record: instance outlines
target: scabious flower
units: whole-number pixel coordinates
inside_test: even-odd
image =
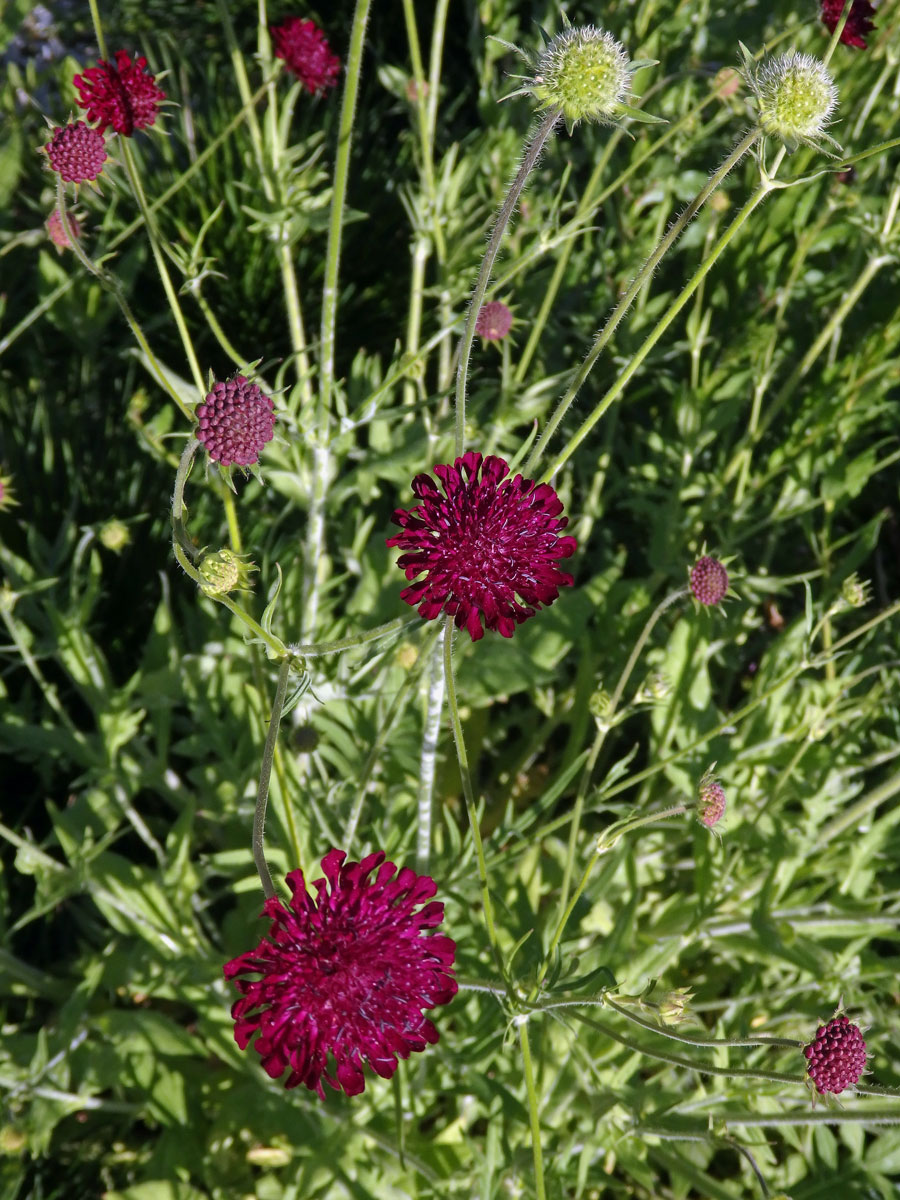
[[[256,385],[239,374],[233,379],[226,382],[217,382],[196,411],[198,423],[195,435],[200,442],[205,445],[211,459],[225,465],[249,466],[257,462],[263,446],[273,439],[275,419],[272,400]]]
[[[545,43],[542,53],[533,57],[517,47],[506,44],[524,59],[532,70],[531,76],[522,77],[522,86],[504,99],[519,95],[531,94],[543,109],[559,109],[570,133],[578,122],[584,119],[607,124],[617,124],[620,117],[626,115],[642,120],[656,120],[624,102],[629,93],[634,72],[644,66],[655,65],[650,61],[632,62],[623,46],[609,33],[592,25],[572,26],[566,24],[562,31],[552,38],[542,30]]]
[[[777,57],[766,58],[758,68],[746,47],[741,45],[746,80],[757,98],[759,126],[766,135],[780,139],[792,152],[802,143],[827,153],[822,142],[840,149],[839,145],[824,132],[837,106],[838,91],[825,64],[810,55],[793,50]]]
[[[808,1074],[820,1095],[827,1092],[838,1093],[858,1082],[865,1070],[866,1058],[866,1044],[858,1027],[849,1021],[847,1015],[841,1015],[818,1027],[814,1040],[802,1051],[808,1061]]]
[[[724,814],[726,806],[726,795],[723,787],[714,775],[712,766],[704,775],[700,782],[696,809],[699,820],[708,828],[712,828],[717,824]]]
[[[337,84],[340,68],[340,59],[331,53],[329,44],[324,34],[313,21],[290,17],[280,25],[270,28],[275,56],[284,60],[287,69],[299,79],[307,91],[313,94],[321,93]]]
[[[125,50],[115,51],[115,65],[102,59],[97,66],[75,76],[73,81],[78,91],[78,105],[85,110],[89,121],[95,122],[100,132],[110,127],[118,134],[132,136],[135,130],[147,128],[155,123],[161,101],[165,99],[165,94],[156,83],[154,75],[147,70],[147,59],[140,55],[133,63],[131,57]]]
[[[725,598],[729,585],[729,577],[725,566],[715,558],[704,555],[695,562],[690,573],[690,591],[698,602],[706,606],[718,605]]]
[[[509,333],[512,322],[512,314],[507,305],[499,301],[493,301],[483,304],[478,313],[475,324],[475,334],[487,340],[498,341],[504,339]]]
[[[309,894],[300,869],[286,875],[293,896],[287,908],[277,897],[266,900],[264,913],[273,921],[268,936],[254,949],[224,964],[225,979],[233,980],[242,997],[232,1007],[235,1040],[243,1050],[256,1034],[255,1046],[266,1072],[274,1079],[289,1071],[284,1087],[304,1085],[324,1099],[323,1081],[351,1096],[363,1092],[365,1084],[364,1063],[386,1080],[394,1074],[398,1060],[439,1041],[438,1031],[422,1011],[450,1001],[458,989],[453,972],[455,943],[448,937],[426,932],[442,924],[443,903],[431,900],[437,891],[433,879],[386,861],[384,852],[372,853],[360,862],[344,862],[345,852],[333,848],[321,861],[325,878],[314,881],[315,897]]]
[[[861,49],[867,48],[865,36],[874,31],[875,27],[872,19],[876,10],[868,0],[852,0],[850,12],[840,37],[842,43]],[[829,32],[833,33],[840,19],[844,6],[844,0],[821,0],[821,18]]]
[[[508,465],[503,459],[470,451],[450,464],[435,465],[434,472],[443,487],[443,494],[429,474],[420,474],[413,479],[412,490],[421,503],[410,510],[396,509],[391,520],[403,530],[386,541],[389,547],[399,546],[404,552],[397,561],[409,581],[423,574],[424,578],[401,591],[401,598],[417,608],[423,619],[435,619],[442,611],[454,616],[458,628],[465,627],[474,642],[482,638],[483,626],[510,638],[517,627],[543,605],[549,605],[559,596],[558,588],[572,585],[573,577],[557,568],[558,560],[569,557],[577,549],[574,537],[559,535],[569,520],[559,515],[564,507],[553,487],[517,476],[510,478]]]
[[[71,244],[58,209],[54,208],[49,215],[45,223],[45,227],[49,238],[60,251],[70,248]],[[68,222],[75,239],[79,239],[81,232],[81,226],[73,214],[68,212]]]
[[[51,139],[44,147],[51,167],[64,181],[76,183],[94,181],[102,171],[107,156],[103,135],[81,120],[60,127],[55,130]]]

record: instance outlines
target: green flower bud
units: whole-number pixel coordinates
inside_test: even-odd
[[[823,63],[810,55],[794,51],[765,61],[757,68],[745,47],[741,47],[748,84],[756,95],[759,113],[759,126],[765,134],[783,141],[789,150],[795,150],[801,142],[822,150],[822,140],[838,145],[824,133],[837,106],[838,92],[830,73]]]
[[[607,121],[615,115],[630,86],[631,70],[628,56],[622,45],[610,34],[593,26],[566,28],[548,43],[538,61],[531,91],[544,108],[560,108],[569,127],[581,120]]]
[[[853,608],[862,608],[871,600],[871,585],[869,581],[859,579],[855,572],[842,583],[841,596],[845,604]]]
[[[100,528],[98,536],[101,543],[104,547],[116,553],[120,553],[131,540],[130,531],[124,523],[116,519],[105,522]]]
[[[252,586],[248,575],[257,568],[229,549],[225,548],[213,553],[205,555],[201,561],[198,568],[202,580],[201,587],[206,594],[212,596],[222,596],[234,590],[248,590]]]

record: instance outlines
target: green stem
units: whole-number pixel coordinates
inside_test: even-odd
[[[772,178],[786,151],[782,148],[776,156],[770,175],[764,176],[757,190],[748,200],[717,242],[710,255],[697,269],[688,284],[660,320],[588,418],[583,423],[553,464],[543,475],[544,481],[549,480],[568,460],[613,402],[618,398],[662,335],[683,309],[719,258],[756,209],[776,186]]]
[[[475,335],[475,324],[484,299],[493,266],[507,225],[525,184],[560,116],[559,109],[551,109],[538,126],[526,149],[522,162],[501,207],[492,231],[471,298],[460,346],[456,385],[456,456],[464,454],[467,379],[470,356]]]
[[[373,629],[330,642],[314,644],[293,644],[288,648],[291,654],[299,658],[318,657],[339,652],[371,642],[417,624],[418,618],[395,618],[395,619]]]
[[[522,1054],[529,1113],[535,1178],[535,1193],[538,1200],[545,1200],[546,1196],[544,1179],[538,1099],[535,1083],[528,1032],[527,1019],[520,1016],[518,1023],[520,1043]]]
[[[427,874],[431,849],[433,796],[441,723],[445,694],[445,687],[440,640],[446,634],[443,629],[429,656],[430,660],[428,671],[427,698],[419,765],[419,781],[417,795],[416,870],[421,874]]]
[[[177,295],[164,260],[154,218],[150,211],[128,139],[122,139],[120,148],[133,193],[143,218],[147,235],[168,302],[174,318],[190,368],[191,373],[200,398],[205,397],[206,387]]]
[[[252,850],[254,862],[267,900],[277,895],[266,860],[264,849],[264,834],[269,785],[279,729],[286,696],[291,660],[288,656],[281,661],[261,766],[254,817],[252,839]]]
[[[458,708],[452,662],[452,648],[454,628],[453,617],[448,615],[445,622],[443,656],[448,710],[456,748],[461,780],[469,822],[476,854],[485,920],[488,936],[501,977],[506,978],[494,921],[493,906],[489,890],[486,865],[477,809],[470,775],[463,731]]]
[[[100,60],[108,60],[106,44],[98,7],[97,0],[89,0],[89,4],[94,31],[98,46],[99,56]]]
[[[721,184],[723,180],[760,138],[761,132],[754,128],[746,135],[709,179],[694,199],[673,222],[617,304],[563,397],[523,469],[524,474],[530,478],[535,466],[594,365],[636,297],[663,257],[678,239],[709,197]],[[589,419],[591,428],[605,409],[602,405]],[[685,303],[704,276],[689,285],[690,293],[683,293]],[[705,261],[704,266],[711,266],[716,254],[714,249],[713,257]],[[673,319],[681,307],[674,307],[670,311]]]
[[[114,294],[122,312],[158,383],[172,398],[184,416],[193,424],[193,414],[170,381],[152,350],[140,325],[134,315],[118,279],[104,268],[98,267],[89,257],[72,229],[65,203],[64,184],[60,177],[57,181],[57,207],[61,221],[75,256],[86,269]]]

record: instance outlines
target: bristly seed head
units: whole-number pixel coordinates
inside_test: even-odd
[[[559,107],[569,125],[585,119],[603,122],[613,116],[629,89],[631,78],[629,59],[624,47],[608,32],[589,25],[566,28],[551,40],[538,60],[532,91],[544,108]]]
[[[784,55],[767,59],[757,68],[747,50],[742,46],[746,79],[757,98],[759,114],[759,127],[766,135],[779,139],[792,151],[802,143],[827,153],[822,145],[823,140],[840,149],[825,131],[837,106],[838,91],[825,64],[808,54],[792,51]]]
[[[713,773],[714,765],[706,771],[700,782],[698,790],[697,811],[698,818],[706,827],[711,829],[717,824],[724,814],[726,806],[726,795],[723,787]]]

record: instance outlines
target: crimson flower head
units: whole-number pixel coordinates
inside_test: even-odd
[[[200,442],[205,445],[211,459],[225,466],[231,465],[248,466],[257,462],[263,446],[273,439],[275,419],[272,400],[256,385],[239,374],[233,379],[226,382],[217,382],[196,411],[198,423],[195,435]]]
[[[301,1083],[324,1099],[323,1081],[350,1096],[361,1093],[365,1088],[364,1063],[386,1080],[394,1074],[398,1060],[439,1041],[438,1031],[422,1011],[450,1001],[458,989],[453,972],[455,944],[451,938],[426,932],[442,924],[444,904],[431,899],[437,891],[433,879],[386,861],[384,852],[372,853],[360,862],[344,862],[345,852],[333,848],[321,861],[325,878],[314,881],[315,896],[309,894],[300,869],[286,875],[293,896],[287,908],[277,897],[266,900],[265,913],[272,921],[268,939],[223,966],[226,979],[233,980],[242,997],[232,1007],[235,1041],[244,1050],[253,1036],[265,1070],[274,1079],[289,1071],[284,1087],[293,1088]]]
[[[310,20],[291,17],[280,25],[271,28],[275,56],[284,60],[287,69],[299,79],[309,93],[318,94],[337,84],[340,68],[340,59],[331,53],[329,44],[323,32]]]
[[[875,27],[872,20],[876,11],[869,0],[852,0],[850,12],[840,37],[842,43],[861,49],[867,48],[866,35],[874,31]],[[844,0],[821,0],[821,18],[829,32],[833,33],[840,19],[844,6]]]
[[[110,127],[119,134],[131,137],[135,130],[151,127],[155,122],[160,104],[166,94],[157,86],[154,75],[147,71],[147,59],[141,55],[133,62],[126,50],[115,51],[115,65],[102,59],[97,65],[74,77],[74,83],[79,93],[78,106],[85,109],[89,121],[96,123],[101,132]]]
[[[725,597],[729,586],[729,576],[726,568],[718,559],[704,555],[695,562],[690,573],[690,590],[695,599],[705,606],[714,606],[720,604]]]
[[[847,1015],[840,1015],[818,1028],[813,1042],[806,1046],[803,1052],[808,1061],[808,1075],[821,1095],[827,1092],[838,1093],[858,1082],[865,1070],[866,1056],[866,1045],[859,1027],[849,1021]]]
[[[475,331],[477,335],[487,340],[498,341],[504,339],[509,333],[512,322],[512,314],[507,305],[499,301],[492,301],[485,304],[480,308],[475,325]]]
[[[568,522],[558,495],[548,484],[526,480],[519,474],[510,479],[508,464],[501,458],[470,451],[450,465],[435,465],[434,472],[443,487],[443,493],[429,474],[416,475],[411,488],[421,503],[410,510],[396,509],[391,518],[403,531],[387,540],[388,547],[399,546],[404,552],[397,561],[409,581],[425,576],[402,591],[401,598],[417,609],[424,619],[435,619],[442,611],[454,616],[457,628],[466,628],[474,642],[483,637],[483,626],[511,638],[516,627],[559,596],[558,588],[574,584],[572,576],[558,569],[558,560],[571,556],[576,548],[575,537],[559,535]]]
[[[64,181],[78,183],[94,181],[100,175],[107,157],[104,140],[101,133],[80,120],[55,129],[50,141],[44,147],[51,167]]]

